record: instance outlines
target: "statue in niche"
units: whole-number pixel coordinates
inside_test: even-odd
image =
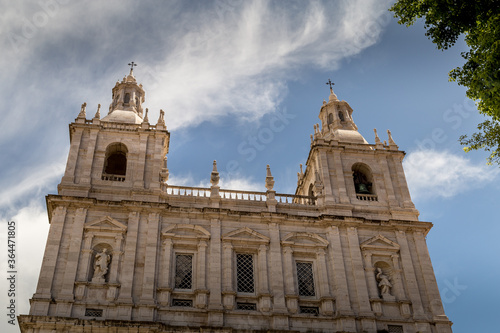
[[[96,254],[94,261],[94,271],[93,280],[104,280],[104,277],[108,271],[109,261],[110,263],[110,257],[107,253],[107,249],[103,249],[102,252]]]
[[[376,278],[377,280],[379,289],[382,296],[387,295],[391,296],[390,292],[391,287],[392,289],[392,285],[389,280],[388,276],[384,274],[381,268],[377,268]]]

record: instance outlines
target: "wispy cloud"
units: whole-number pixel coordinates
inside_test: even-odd
[[[421,200],[430,199],[438,197],[448,198],[471,189],[483,186],[497,177],[500,172],[498,168],[488,167],[483,162],[476,164],[462,156],[455,155],[446,151],[424,150],[421,150],[409,153],[404,161],[404,165],[407,179],[413,198],[417,200]]]
[[[65,165],[63,161],[58,161],[43,165],[35,165],[18,172],[16,179],[3,179],[0,183],[2,186],[2,190],[0,196],[0,208],[15,208],[16,201],[23,200],[30,200],[30,198],[38,198],[43,196],[48,190],[48,186],[56,183],[62,176],[64,171]]]

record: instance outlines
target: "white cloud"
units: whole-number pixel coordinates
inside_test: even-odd
[[[413,198],[419,200],[440,197],[448,198],[471,189],[480,187],[491,181],[498,176],[499,172],[498,168],[489,167],[481,163],[475,164],[469,160],[462,156],[458,156],[446,151],[422,150],[409,153],[404,162],[404,167],[411,194]]]
[[[21,179],[21,181],[10,185],[6,185],[4,184],[13,180],[11,179],[3,179],[2,184],[2,191],[0,194],[0,207],[3,208],[13,205],[17,200],[35,197],[39,197],[47,191],[47,186],[55,182],[56,180],[61,178],[64,172],[65,164],[62,160],[48,164],[33,166],[22,171],[18,170],[20,176],[15,179]]]
[[[39,201],[34,201],[23,207],[20,207],[17,213],[9,218],[8,221],[16,221],[16,261],[17,279],[16,292],[17,314],[27,314],[29,311],[29,300],[35,291],[37,283],[48,233],[49,226],[47,214],[45,209]],[[0,218],[0,225],[1,229],[0,236],[2,245],[7,243],[7,219]],[[19,327],[7,324],[6,320],[0,321],[0,331],[5,332],[19,332]],[[7,279],[3,278],[0,283],[0,293],[4,296],[2,299],[6,300],[7,290],[9,287]],[[7,268],[7,258],[5,254],[0,257],[1,268]]]

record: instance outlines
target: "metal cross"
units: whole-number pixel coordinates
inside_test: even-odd
[[[330,86],[330,89],[332,89],[332,86],[336,83],[331,82],[331,81],[329,78],[328,81],[326,84]]]
[[[127,65],[131,66],[131,70],[133,70],[133,67],[138,65],[136,63],[132,61],[132,62]]]

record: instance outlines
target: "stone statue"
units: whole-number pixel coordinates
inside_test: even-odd
[[[102,252],[96,254],[94,262],[94,271],[93,280],[96,279],[103,279],[106,274],[108,270],[108,266],[110,261],[110,257],[107,253],[107,249],[103,249]]]
[[[392,285],[390,282],[388,277],[382,272],[381,268],[377,268],[377,271],[376,278],[378,282],[378,285],[381,295],[391,295],[390,292],[391,287],[392,289]]]

